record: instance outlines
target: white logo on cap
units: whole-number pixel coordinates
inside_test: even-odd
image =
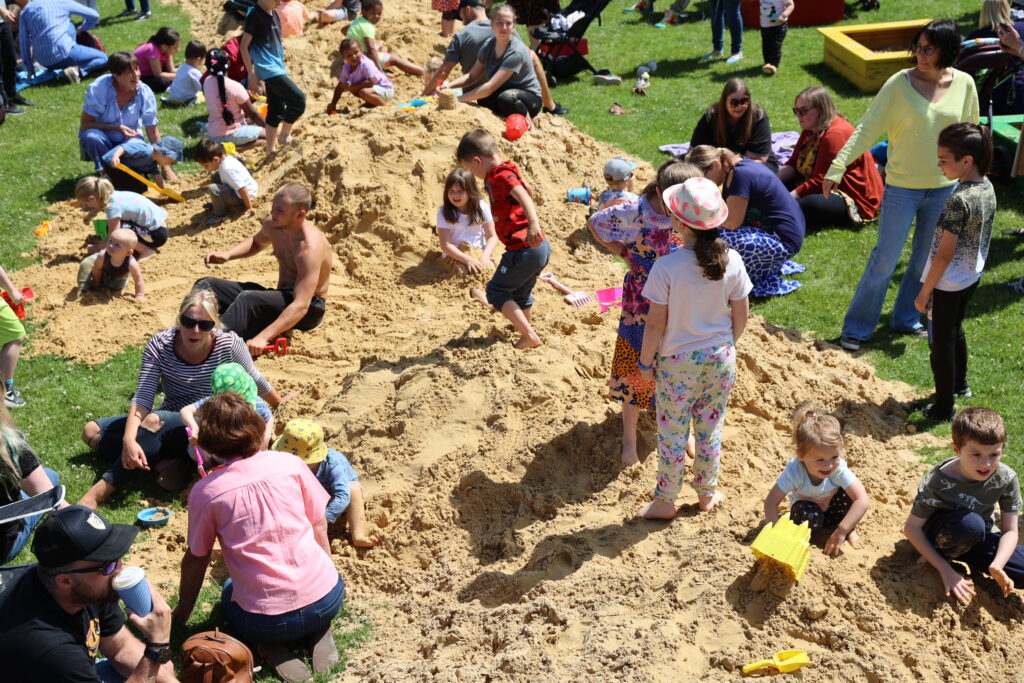
[[[105,530],[105,525],[103,520],[99,516],[92,512],[87,518],[87,523],[94,528],[98,530]]]

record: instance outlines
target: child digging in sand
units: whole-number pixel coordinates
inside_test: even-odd
[[[233,392],[249,403],[266,424],[262,448],[268,448],[274,432],[275,423],[271,409],[264,399],[258,396],[258,391],[255,381],[245,368],[237,363],[222,363],[215,368],[210,377],[211,395],[184,407],[178,412],[186,428],[190,432],[189,441],[192,447],[189,451],[189,456],[195,459],[199,434],[201,426],[197,420],[196,415],[201,406],[211,398],[229,392]]]
[[[211,140],[202,140],[196,146],[194,153],[194,160],[213,175],[213,182],[208,187],[213,200],[211,204],[212,215],[205,221],[210,225],[214,225],[227,217],[232,209],[240,209],[240,215],[252,211],[252,201],[258,193],[258,184],[243,163],[233,156],[227,154],[222,144]]]
[[[481,198],[479,187],[473,174],[465,168],[457,168],[450,172],[445,181],[443,205],[437,211],[437,231],[443,258],[460,274],[477,273],[494,269],[493,254],[498,244],[498,240],[489,204]],[[472,250],[481,251],[478,257],[472,256]]]
[[[950,563],[954,560],[966,564],[971,570],[972,577],[987,572],[1007,597],[1014,588],[1024,587],[1024,549],[1018,545],[1018,516],[1022,505],[1019,481],[1016,472],[1001,460],[1006,439],[1005,425],[1000,415],[993,410],[981,407],[968,407],[957,414],[952,421],[952,446],[956,457],[944,460],[924,476],[904,528],[904,534],[921,555],[919,563],[927,562],[939,573],[946,597],[952,595],[966,605],[976,594],[973,582],[962,575]],[[1000,510],[998,527],[995,521],[996,504]]]
[[[118,228],[110,233],[103,249],[87,257],[81,262],[78,275],[79,296],[89,290],[103,287],[117,294],[123,290],[130,276],[135,286],[134,298],[138,301],[145,301],[144,282],[141,269],[138,262],[133,255],[138,242],[136,234],[125,228]]]
[[[115,191],[110,181],[104,178],[90,176],[79,180],[75,188],[75,197],[82,206],[89,210],[84,220],[87,224],[99,211],[106,211],[108,226],[108,235],[122,227],[129,229],[136,234],[138,241],[135,251],[141,260],[153,255],[168,239],[168,229],[166,225],[167,211],[140,194],[124,191]]]
[[[701,512],[711,511],[725,496],[716,489],[726,407],[736,374],[735,344],[745,329],[749,309],[748,296],[752,287],[740,256],[719,237],[717,227],[728,218],[728,208],[714,182],[700,176],[666,189],[661,200],[671,217],[673,228],[684,241],[683,247],[656,260],[642,292],[650,304],[638,365],[646,381],[654,380],[657,374],[658,474],[653,501],[637,513],[647,519],[672,519],[676,513],[675,501],[683,484],[689,426],[692,418],[697,452],[692,468]]]
[[[302,459],[332,497],[326,509],[327,523],[332,524],[344,513],[348,522],[353,545],[362,548],[374,547],[379,541],[378,537],[367,534],[363,493],[357,474],[343,454],[325,446],[323,427],[316,422],[306,419],[293,419],[288,422],[282,434],[273,445],[272,450],[290,453]]]
[[[515,163],[499,160],[497,141],[483,129],[473,129],[462,136],[455,155],[462,166],[484,181],[490,200],[498,238],[506,247],[496,272],[486,287],[486,293],[475,287],[470,293],[479,301],[492,306],[510,320],[521,336],[514,344],[515,349],[526,349],[538,347],[543,343],[531,324],[533,299],[532,291],[540,274],[550,258],[551,248],[541,229],[529,187],[522,178]]]
[[[790,501],[790,519],[797,524],[806,521],[811,529],[835,526],[835,530],[824,545],[825,555],[837,555],[845,541],[855,548],[859,547],[855,528],[867,510],[870,503],[864,487],[842,458],[844,444],[840,423],[834,416],[827,414],[814,401],[805,401],[795,408],[791,421],[797,456],[789,461],[764,501],[764,521],[772,523],[779,521],[778,506],[788,493]]]
[[[331,101],[327,109],[328,114],[337,113],[337,104],[342,94],[349,92],[370,106],[384,106],[387,100],[394,96],[394,88],[392,83],[384,74],[360,49],[358,42],[351,38],[345,38],[340,45],[339,52],[344,62],[342,70]]]

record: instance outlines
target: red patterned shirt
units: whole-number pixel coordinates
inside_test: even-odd
[[[527,233],[529,223],[523,207],[512,195],[512,191],[515,187],[524,185],[520,172],[514,163],[505,160],[493,168],[485,177],[485,186],[490,199],[492,213],[498,238],[505,246],[507,250],[517,250],[528,248]]]

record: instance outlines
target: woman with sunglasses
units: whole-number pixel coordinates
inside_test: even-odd
[[[802,131],[789,160],[780,170],[779,177],[802,209],[808,231],[828,226],[857,227],[877,216],[882,197],[883,181],[870,151],[864,153],[849,165],[840,185],[828,198],[820,193],[825,174],[836,155],[853,133],[854,129],[847,119],[837,113],[834,102],[826,89],[820,86],[810,86],[797,95],[793,109]]]
[[[188,440],[179,409],[211,395],[210,377],[219,364],[235,362],[243,366],[256,382],[258,393],[273,408],[280,404],[281,398],[255,367],[244,341],[236,333],[220,329],[216,299],[210,290],[194,289],[183,300],[179,309],[178,324],[153,336],[143,352],[140,376],[129,414],[93,420],[85,424],[83,442],[114,463],[78,503],[95,508],[131,479],[132,470],[155,470],[158,475],[157,482],[163,489],[174,490],[186,484],[193,467],[186,451]],[[158,389],[162,389],[165,399],[158,409],[152,410]]]
[[[839,345],[848,350],[857,351],[877,327],[888,286],[912,226],[916,223],[910,258],[901,281],[889,326],[898,333],[927,336],[914,303],[920,289],[922,272],[940,212],[957,183],[946,179],[936,164],[938,134],[945,127],[956,122],[979,122],[979,103],[973,76],[953,68],[959,51],[960,34],[952,19],[935,20],[918,30],[910,44],[917,65],[896,73],[882,86],[856,130],[833,160],[822,184],[822,194],[828,197],[836,186],[840,186],[848,166],[880,139],[889,138],[889,152],[877,241],[846,313]]]
[[[743,80],[737,77],[726,81],[719,101],[709,107],[697,122],[690,141],[691,148],[701,145],[725,148],[745,157],[764,164],[774,173],[778,173],[778,162],[772,150],[772,133],[769,118],[761,107],[752,102],[750,92]]]

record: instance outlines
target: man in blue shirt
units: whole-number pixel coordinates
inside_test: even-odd
[[[81,30],[89,30],[98,24],[99,16],[97,11],[71,0],[31,0],[22,11],[19,20],[19,41],[21,55],[31,77],[34,73],[35,61],[50,69],[64,69],[67,79],[77,83],[81,78],[104,68],[107,64],[107,57],[102,51],[76,44],[76,29],[70,18],[77,15],[83,19]]]

